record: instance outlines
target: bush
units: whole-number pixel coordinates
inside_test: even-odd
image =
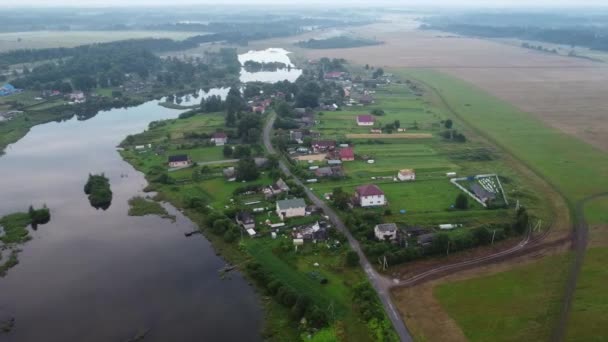
[[[354,267],[359,265],[359,261],[360,259],[358,254],[354,251],[348,251],[345,257],[346,265],[350,267]]]
[[[460,193],[457,197],[455,201],[455,208],[462,210],[465,210],[469,208],[468,200],[468,196],[466,194]]]

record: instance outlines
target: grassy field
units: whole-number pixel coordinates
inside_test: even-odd
[[[520,267],[511,271],[473,279],[443,284],[435,288],[434,293],[444,308],[463,330],[466,337],[471,341],[544,341],[548,340],[559,311],[563,289],[563,281],[570,255],[563,255],[558,257],[547,258],[537,263]],[[530,305],[533,303],[544,303],[541,305]]]
[[[0,52],[18,49],[34,49],[64,47],[73,47],[84,44],[99,43],[130,39],[147,38],[169,38],[178,40],[182,40],[194,35],[192,32],[173,32],[151,31],[34,31],[32,32],[22,32],[0,33]]]
[[[170,218],[175,220],[175,216],[169,215],[165,208],[163,207],[157,202],[138,196],[129,199],[129,209],[128,214],[131,216],[137,216],[156,215],[160,216],[164,218]]]
[[[608,268],[606,268],[606,262],[608,259],[608,248],[592,248],[587,251],[581,277],[579,277],[578,283],[567,332],[566,341],[601,341],[605,340],[608,333],[608,298],[605,293],[605,285],[608,281]]]
[[[540,121],[499,100],[487,95],[469,84],[439,73],[425,70],[409,70],[401,72],[402,75],[415,78],[435,88],[463,120],[475,128],[484,132],[487,136],[545,178],[562,193],[571,206],[584,197],[608,190],[608,155],[595,148],[572,137],[546,126]],[[581,340],[591,338],[588,327],[600,327],[605,326],[607,316],[596,309],[606,303],[597,302],[598,294],[606,277],[598,268],[602,259],[605,263],[606,248],[591,249],[581,275],[575,296],[573,312],[568,327],[569,334],[587,331]],[[541,295],[529,297],[523,294],[536,291],[534,283],[529,281],[530,277],[515,270],[499,275],[527,281],[522,282],[522,296],[512,297],[512,301],[527,297],[529,301],[520,304],[528,310],[534,310],[539,307],[552,307],[552,299]],[[465,322],[454,310],[454,316],[468,336],[476,336],[486,331],[484,327],[488,325],[484,315],[472,315]],[[604,199],[589,204],[585,212],[589,221],[598,224],[608,223],[608,218],[605,214],[607,206]],[[460,284],[464,291],[496,297],[507,289],[501,287],[490,287],[481,292],[477,291],[477,278]],[[448,297],[439,295],[442,302],[450,312],[450,307],[461,305],[468,308],[476,303],[476,298],[454,297],[450,303]],[[508,301],[493,304],[492,309],[502,310],[504,315],[500,320],[515,319],[520,313],[509,313],[514,305]],[[501,336],[519,336],[520,326],[514,324],[494,327],[494,332]],[[559,258],[550,258],[538,264],[559,262],[563,270],[567,269],[567,260],[558,262]],[[536,323],[532,320],[530,326],[527,330],[532,337],[527,340],[534,340]],[[561,272],[554,272],[563,283],[565,274]],[[541,278],[545,281],[551,280],[554,274],[547,274]],[[558,312],[557,308],[545,314],[555,316]],[[605,330],[600,330],[596,336],[605,336]],[[577,340],[577,335],[568,335]],[[483,334],[477,338],[483,340]]]

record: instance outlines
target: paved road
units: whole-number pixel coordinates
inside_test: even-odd
[[[408,342],[413,340],[408,330],[396,309],[392,301],[389,291],[392,285],[390,280],[376,272],[362,251],[358,242],[351,234],[335,211],[313,193],[306,184],[293,175],[289,169],[282,160],[279,160],[279,167],[285,175],[293,177],[298,185],[302,186],[305,190],[307,196],[313,203],[324,211],[336,228],[346,236],[351,247],[359,256],[361,264],[368,278],[378,294],[388,316],[391,321],[396,332],[402,341]],[[266,148],[270,153],[277,154],[271,142],[272,127],[277,115],[272,113],[272,116],[268,119],[263,132],[263,141]]]

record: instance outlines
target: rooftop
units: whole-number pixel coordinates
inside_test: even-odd
[[[378,224],[376,227],[379,231],[385,233],[390,232],[394,232],[398,229],[396,224],[394,223],[385,223],[381,224]]]
[[[358,115],[357,117],[357,121],[360,122],[375,122],[375,120],[374,116],[370,115]]]
[[[373,184],[369,184],[361,186],[360,186],[356,188],[356,191],[359,196],[379,196],[384,195],[384,192],[377,186]]]
[[[298,198],[294,198],[292,199],[280,200],[276,202],[276,204],[279,210],[283,210],[297,208],[305,208],[306,206],[304,199]]]
[[[177,155],[169,156],[168,159],[169,162],[184,162],[189,160],[189,159],[188,155],[184,154],[180,155]]]

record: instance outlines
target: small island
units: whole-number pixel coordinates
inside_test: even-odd
[[[19,212],[0,217],[0,259],[4,260],[7,257],[5,261],[0,264],[0,277],[5,276],[7,271],[18,264],[18,253],[20,252],[19,245],[23,244],[31,239],[27,227],[31,225],[34,230],[39,225],[48,223],[51,219],[50,210],[45,206],[40,209],[35,209],[32,205],[27,212]],[[7,250],[8,254],[2,252]]]
[[[159,203],[153,200],[148,199],[140,196],[136,196],[129,200],[129,210],[128,212],[129,216],[136,216],[157,215],[163,218],[167,218],[175,221],[176,217],[174,215],[170,215],[164,207]]]
[[[273,71],[276,71],[282,69],[291,69],[290,65],[280,62],[258,62],[251,60],[247,60],[249,61],[244,62],[243,67],[247,72]]]
[[[103,173],[99,175],[94,175],[90,174],[87,182],[84,187],[84,193],[87,194],[91,205],[96,209],[100,209],[106,210],[110,207],[113,195],[110,186],[109,180]]]

